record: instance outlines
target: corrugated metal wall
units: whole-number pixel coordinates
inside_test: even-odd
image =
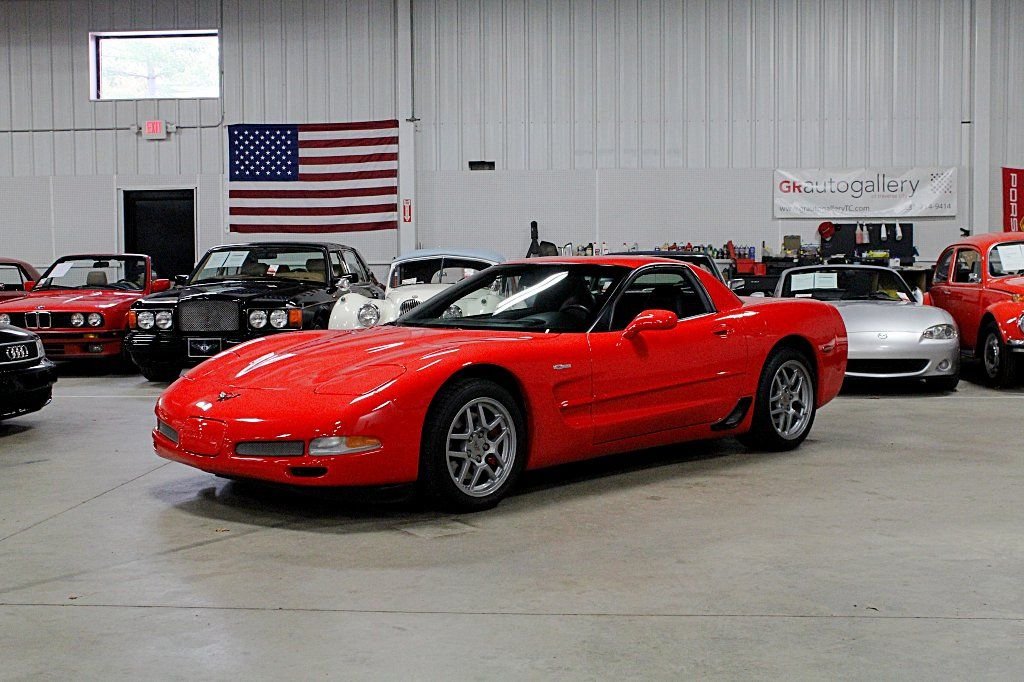
[[[964,0],[551,0],[414,0],[414,46],[417,114],[423,121],[416,162],[421,170],[460,170],[472,159],[495,160],[498,169],[671,168],[749,168],[960,164],[965,31]]]
[[[1019,0],[992,0],[992,88],[991,163],[991,211],[994,224],[999,224],[1002,215],[1001,167],[1006,166],[1018,168],[1024,167],[1024,3]]]

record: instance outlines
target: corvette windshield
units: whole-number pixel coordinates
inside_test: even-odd
[[[146,260],[140,257],[120,256],[82,256],[59,259],[47,270],[33,290],[50,289],[97,289],[139,291],[144,290],[146,283]]]
[[[989,274],[996,277],[1024,274],[1024,242],[1014,242],[996,245],[991,251],[989,257]]]
[[[389,287],[396,287],[415,284],[453,284],[469,277],[490,266],[489,262],[473,259],[450,257],[436,257],[402,262],[393,265],[389,280]]]
[[[613,290],[630,269],[618,266],[544,263],[497,266],[488,269],[420,305],[398,320],[396,324],[410,326],[567,332],[583,332],[590,327]]]
[[[909,301],[914,300],[914,294],[899,274],[892,270],[881,268],[858,268],[824,267],[811,270],[804,270],[786,273],[782,293],[782,297],[806,297],[825,301],[852,300]]]
[[[328,267],[325,251],[304,247],[291,248],[254,246],[250,248],[236,248],[212,251],[205,256],[190,278],[189,283],[196,284],[227,280],[249,280],[262,279],[298,281],[327,284]]]

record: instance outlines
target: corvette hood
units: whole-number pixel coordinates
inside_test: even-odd
[[[55,290],[44,292],[31,292],[25,297],[0,305],[0,310],[7,312],[22,312],[40,310],[67,312],[91,312],[122,308],[126,309],[141,296],[143,292],[132,292],[101,290]]]
[[[360,395],[395,379],[404,373],[442,362],[459,362],[475,344],[485,343],[499,347],[503,344],[544,343],[558,335],[515,332],[498,332],[416,328],[387,326],[367,330],[296,333],[253,342],[219,358],[216,363],[207,363],[196,368],[194,376],[232,388],[311,392],[336,395]],[[488,353],[499,357],[504,353],[500,348],[488,349]]]
[[[910,302],[880,301],[838,301],[830,303],[838,309],[849,333],[886,331],[897,332],[921,332],[931,326],[941,324],[952,324],[952,318],[944,311],[938,308]]]

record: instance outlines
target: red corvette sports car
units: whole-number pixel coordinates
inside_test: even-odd
[[[87,254],[66,256],[56,260],[36,282],[25,282],[27,294],[20,298],[0,304],[0,324],[10,324],[31,330],[42,339],[47,356],[51,358],[117,357],[122,351],[122,342],[127,331],[127,312],[132,303],[144,296],[171,287],[168,279],[154,279],[149,256],[129,254]]]
[[[847,352],[846,328],[834,306],[803,299],[742,301],[712,275],[679,262],[647,257],[540,258],[490,267],[412,309],[392,324],[356,331],[299,332],[253,340],[207,360],[170,386],[157,402],[154,441],[157,454],[220,475],[302,485],[365,486],[417,482],[442,506],[464,511],[492,507],[509,491],[522,471],[619,452],[695,439],[737,435],[760,449],[791,449],[803,441],[812,426],[816,409],[835,397],[843,381]]]

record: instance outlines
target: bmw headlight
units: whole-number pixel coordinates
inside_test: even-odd
[[[380,311],[376,306],[370,303],[367,303],[360,307],[357,313],[357,322],[363,327],[371,327],[377,324],[380,319]]]
[[[103,318],[101,314],[97,313],[90,313],[87,318],[88,325],[92,327],[100,327],[103,323]]]
[[[156,325],[159,329],[166,330],[170,329],[173,323],[171,311],[158,311],[155,316],[155,321]]]
[[[957,331],[954,325],[946,324],[941,324],[927,328],[922,335],[922,339],[939,340],[947,340],[957,338]]]
[[[279,329],[285,327],[288,323],[288,313],[284,310],[273,310],[269,316],[269,320],[272,327]]]
[[[259,329],[266,326],[268,319],[267,311],[261,310],[253,310],[249,315],[249,324],[254,328]]]
[[[85,323],[85,316],[81,313],[72,313],[70,320],[72,327],[82,327]]]
[[[448,319],[463,318],[463,311],[458,305],[452,304],[442,315],[442,319]]]
[[[0,313],[0,325],[9,325],[10,323],[10,319],[11,319],[9,315],[5,313]]]
[[[152,329],[155,323],[155,316],[153,312],[147,311],[142,311],[138,313],[137,320],[138,329],[147,330]]]

